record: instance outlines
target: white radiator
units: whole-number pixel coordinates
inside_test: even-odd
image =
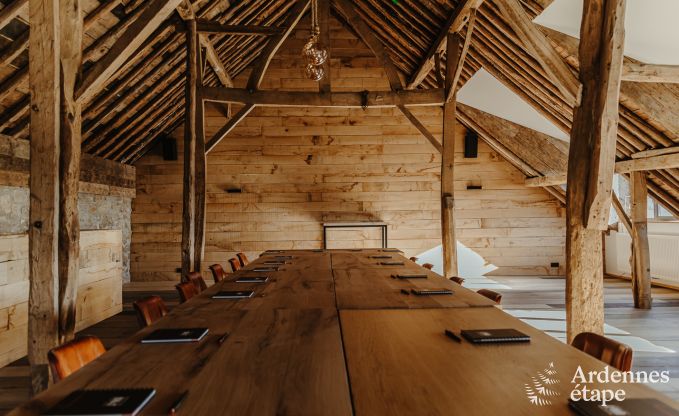
[[[651,262],[651,276],[655,278],[660,278],[669,280],[679,282],[679,235],[649,235],[649,243]],[[612,232],[606,239],[606,269],[608,273],[627,275],[631,274],[629,260],[631,251],[630,246],[631,239],[628,233],[620,233]]]

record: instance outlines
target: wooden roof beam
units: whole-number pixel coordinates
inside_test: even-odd
[[[521,4],[518,0],[493,0],[505,17],[507,22],[540,65],[570,104],[574,105],[578,102],[580,83],[569,67],[553,47],[544,33],[533,23]]]
[[[106,83],[111,77],[160,25],[183,0],[151,0],[135,21],[131,23],[125,32],[112,46],[107,53],[90,68],[84,75],[76,90],[76,98],[82,102],[87,100],[103,88]]]
[[[266,71],[273,57],[301,19],[309,6],[310,0],[297,0],[295,4],[289,9],[287,17],[283,26],[287,28],[283,32],[271,37],[258,58],[253,65],[253,69],[248,80],[247,87],[248,90],[258,90]]]
[[[615,172],[619,174],[639,171],[679,168],[679,153],[673,153],[664,155],[652,156],[617,162],[615,165]]]
[[[26,12],[28,9],[28,0],[14,0],[9,4],[4,6],[4,7],[0,12],[0,28],[3,28],[19,15]]]
[[[457,91],[457,87],[464,65],[467,54],[471,43],[476,17],[477,9],[472,9],[469,16],[467,31],[460,54],[459,59],[455,67],[455,70],[452,81],[446,95],[446,102],[450,102]]]
[[[390,57],[387,51],[382,43],[354,9],[355,6],[348,0],[334,0],[337,6],[347,18],[348,23],[370,49],[384,69],[388,79],[392,92],[398,94],[403,91],[403,85],[397,69]],[[403,103],[397,103],[396,106],[399,110],[410,122],[432,145],[440,154],[444,147],[427,128],[416,117]]]
[[[330,107],[347,108],[377,107],[382,108],[402,105],[407,106],[438,106],[444,104],[444,89],[435,89],[404,91],[350,92],[337,92],[325,93],[294,91],[266,91],[235,88],[209,87],[203,87],[201,93],[205,101],[245,103],[260,106]]]
[[[347,17],[347,22],[373,53],[384,69],[392,91],[402,90],[403,86],[397,68],[393,63],[382,43],[374,34],[370,28],[355,10],[355,5],[349,0],[334,0],[335,6]]]
[[[241,35],[264,36],[279,35],[285,32],[285,27],[269,26],[247,25],[230,25],[202,19],[197,19],[197,28],[199,32],[205,33],[218,34]]]
[[[525,179],[525,186],[530,187],[560,186],[566,184],[567,180],[567,177],[565,173],[561,174],[551,175],[530,177]]]
[[[640,82],[671,83],[679,83],[679,65],[658,65],[636,62],[626,62],[623,67],[622,78],[623,81]]]
[[[448,33],[455,33],[461,30],[469,19],[473,9],[478,9],[484,0],[462,0],[453,11],[441,29],[438,35],[416,70],[410,77],[407,82],[406,89],[413,89],[420,85],[434,66],[434,58],[436,54],[444,51]]]
[[[217,131],[211,139],[206,143],[205,148],[205,152],[208,153],[223,139],[254,109],[255,105],[253,104],[246,104],[245,106],[229,119],[225,125]]]
[[[642,171],[666,169],[679,168],[679,153],[674,153],[662,155],[652,156],[633,159],[622,161],[615,163],[615,173],[622,174],[637,171]],[[531,177],[525,180],[526,187],[536,187],[562,185],[567,183],[565,172],[562,174]]]

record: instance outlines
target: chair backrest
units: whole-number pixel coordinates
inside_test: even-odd
[[[48,359],[54,382],[58,382],[76,371],[106,352],[106,350],[99,338],[92,336],[84,336],[73,340],[53,349],[48,352]]]
[[[181,304],[187,301],[198,294],[195,285],[191,282],[182,282],[175,286],[180,298]]]
[[[454,276],[453,276],[448,279],[460,285],[462,285],[464,283],[465,279],[460,277]]]
[[[487,289],[480,289],[476,292],[479,294],[486,297],[491,300],[499,304],[501,303],[502,296],[500,293]]]
[[[242,267],[246,266],[249,262],[248,259],[244,253],[240,252],[238,254],[237,252],[237,257],[241,266]]]
[[[228,260],[229,263],[233,272],[240,270],[241,266],[240,261],[236,258],[232,258]]]
[[[197,294],[200,294],[203,290],[207,289],[207,286],[200,272],[194,271],[195,272],[190,272],[186,277],[185,281],[187,281],[193,283],[196,289]]]
[[[632,348],[622,343],[595,333],[584,332],[577,335],[573,340],[571,345],[600,360],[616,368],[621,371],[631,371],[633,351]]]
[[[167,315],[168,311],[164,302],[159,296],[154,295],[136,301],[132,304],[137,314],[139,325],[143,328],[150,325],[164,316]]]
[[[418,258],[413,256],[414,257],[410,257],[409,260],[411,260],[413,262],[417,262]]]
[[[425,263],[421,265],[423,266],[422,267],[426,268],[427,269],[432,270],[434,266],[433,264],[429,263]]]
[[[214,264],[210,266],[209,267],[213,276],[214,282],[217,283],[221,281],[226,277],[226,273],[223,268],[220,264]]]

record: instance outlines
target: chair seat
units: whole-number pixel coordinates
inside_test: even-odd
[[[577,335],[570,344],[574,347],[616,368],[621,371],[630,371],[632,366],[633,349],[626,345],[617,341],[595,333],[588,332],[584,332]]]
[[[54,382],[58,382],[86,365],[106,352],[106,350],[100,339],[94,336],[84,336],[73,340],[53,349],[48,352],[48,359]]]

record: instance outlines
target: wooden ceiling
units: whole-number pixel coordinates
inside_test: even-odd
[[[174,130],[183,121],[184,81],[186,58],[182,18],[175,12],[147,40],[99,92],[83,105],[83,151],[124,163],[134,163],[160,134]],[[482,67],[525,100],[565,132],[569,132],[573,117],[573,107],[560,88],[545,72],[492,0],[482,3],[476,17],[471,45],[461,77],[460,86]],[[405,84],[412,80],[460,2],[451,0],[353,0],[359,15],[386,47]],[[675,84],[656,84],[624,82],[621,97],[617,150],[618,160],[624,160],[641,151],[676,146],[678,141],[679,87]],[[0,0],[5,6],[0,12],[0,134],[28,139],[29,111],[27,56],[28,22],[27,0]],[[84,73],[103,56],[150,2],[139,0],[83,0],[85,12]],[[288,0],[197,0],[192,3],[198,17],[227,24],[281,26],[295,2]],[[227,35],[215,34],[210,38],[230,78],[234,78],[252,62],[266,45],[267,36]],[[675,214],[679,216],[679,169],[649,170],[649,193]],[[573,70],[577,71],[577,41],[543,28],[553,46]],[[521,0],[522,6],[531,19],[543,11],[553,0]],[[417,88],[435,88],[438,82],[433,71],[429,71]],[[217,74],[206,64],[206,85],[218,85]],[[332,15],[351,30],[339,7],[332,7]],[[472,124],[460,118],[469,128]]]

